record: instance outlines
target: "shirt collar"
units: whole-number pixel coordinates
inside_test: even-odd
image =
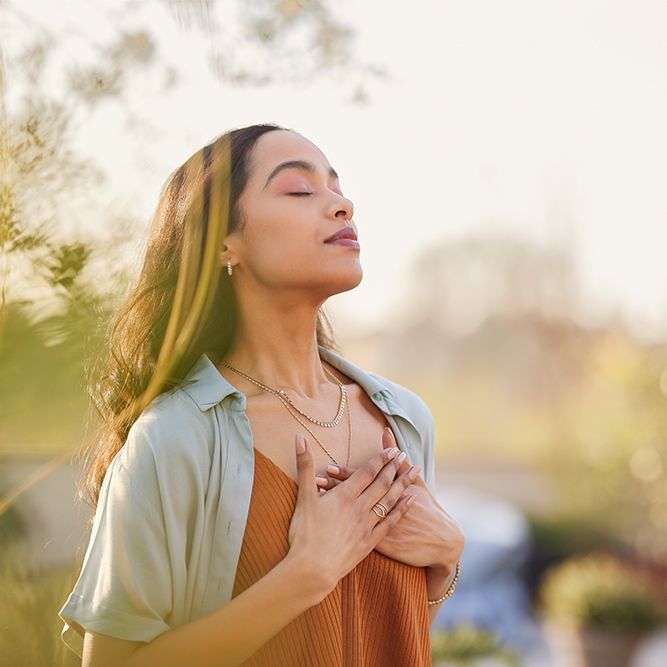
[[[182,381],[182,388],[195,402],[202,412],[221,402],[229,395],[233,395],[241,408],[245,410],[245,396],[222,375],[208,356],[204,352],[195,363]],[[375,400],[384,399],[395,413],[402,414],[401,410],[394,400],[394,393],[381,378],[365,371],[335,351],[318,344],[320,356],[326,361],[356,382]]]

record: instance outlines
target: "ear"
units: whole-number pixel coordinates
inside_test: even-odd
[[[222,261],[226,264],[227,258],[231,259],[232,263],[234,263],[236,258],[236,247],[235,241],[232,235],[228,235],[224,240],[222,245],[221,256]]]
[[[223,243],[223,248],[220,253],[221,261],[226,264],[228,258],[233,261],[233,249],[227,243]]]

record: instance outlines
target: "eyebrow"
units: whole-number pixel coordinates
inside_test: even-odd
[[[281,171],[285,169],[294,168],[304,170],[310,173],[315,173],[317,169],[313,163],[301,160],[291,160],[293,161],[288,161],[278,164],[272,171],[268,177],[263,189],[266,189],[272,179]],[[328,171],[329,175],[336,179],[340,179],[336,171],[333,167],[330,167]]]

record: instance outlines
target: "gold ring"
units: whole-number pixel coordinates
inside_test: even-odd
[[[372,509],[376,515],[382,519],[383,519],[387,516],[388,512],[387,508],[381,503],[379,502],[372,507]],[[378,513],[378,509],[380,510]]]

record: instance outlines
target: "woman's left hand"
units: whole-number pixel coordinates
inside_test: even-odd
[[[439,504],[421,477],[417,476],[404,492],[417,495],[415,500],[400,521],[392,527],[383,540],[376,545],[375,550],[393,559],[415,566],[431,567],[446,572],[452,572],[463,551],[464,536],[458,523]],[[327,468],[327,477],[317,476],[317,484],[324,493],[346,479],[354,472],[355,468],[339,466],[339,473]],[[397,447],[393,434],[390,428],[385,428],[382,439],[384,447]],[[411,467],[406,457],[398,468],[397,476]]]

